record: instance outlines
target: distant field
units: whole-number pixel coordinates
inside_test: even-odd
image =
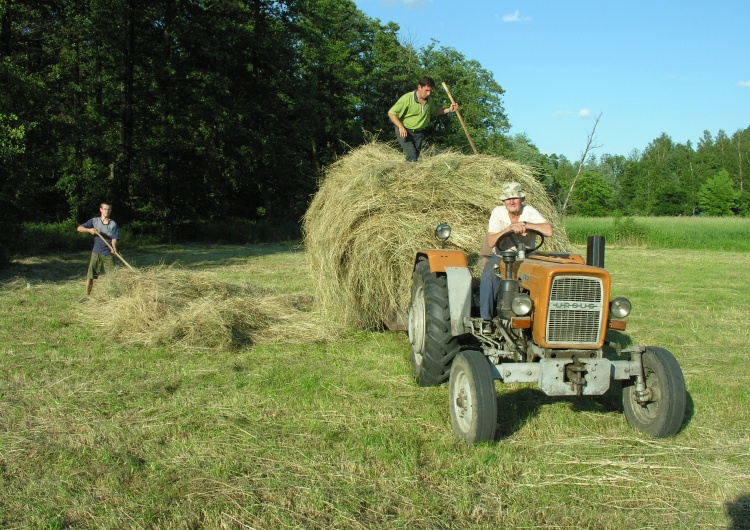
[[[688,217],[642,217],[602,218],[567,217],[562,221],[572,243],[585,244],[589,235],[604,235],[608,245],[641,246],[652,248],[688,249],[720,251],[724,250],[746,252],[750,252],[750,218]]]
[[[634,304],[627,331],[637,344],[665,346],[675,354],[685,374],[689,399],[684,429],[674,438],[654,440],[631,429],[617,406],[618,397],[550,399],[528,385],[497,385],[498,437],[494,443],[469,448],[452,435],[446,387],[418,388],[412,380],[407,337],[402,333],[347,330],[338,339],[313,343],[256,345],[233,351],[178,346],[132,347],[115,342],[84,317],[79,304],[88,252],[19,260],[0,279],[0,528],[61,529],[425,529],[577,528],[588,529],[705,528],[750,529],[750,310],[750,269],[747,256],[727,246],[714,251],[610,246],[604,263],[613,275],[614,295],[628,296]],[[179,261],[185,267],[231,283],[263,285],[272,292],[312,292],[306,253],[290,245],[194,246],[144,248],[126,255],[136,267]],[[679,219],[669,223],[690,234],[721,228],[720,220]],[[651,231],[661,220],[634,220]],[[607,220],[585,220],[591,228],[606,227]],[[571,229],[582,229],[584,220],[571,220]],[[749,225],[730,220],[741,234]]]

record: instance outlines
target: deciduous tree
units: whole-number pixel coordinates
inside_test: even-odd
[[[698,195],[700,210],[703,215],[714,216],[730,216],[734,215],[734,209],[736,206],[739,195],[735,190],[733,181],[726,170],[722,169],[717,174],[710,178],[702,185]]]

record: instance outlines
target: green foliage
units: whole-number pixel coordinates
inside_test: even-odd
[[[57,223],[30,222],[24,223],[13,248],[16,254],[27,256],[32,255],[42,255],[65,252],[74,252],[91,249],[93,244],[92,236],[76,232],[76,225],[71,219]]]
[[[462,115],[478,151],[485,154],[494,136],[506,132],[510,126],[501,98],[505,91],[494,78],[493,74],[481,66],[478,61],[469,59],[453,48],[438,46],[438,42],[433,40],[428,46],[419,52],[420,65],[423,72],[433,77],[439,85],[443,82],[447,84],[456,101],[462,105]],[[432,141],[443,147],[459,147],[466,153],[472,153],[468,140],[459,120],[450,115],[443,118],[438,118],[433,126]],[[434,94],[444,106],[448,106],[450,102],[442,87],[438,86]]]
[[[699,206],[702,214],[710,216],[730,216],[734,215],[734,210],[736,206],[739,195],[734,189],[733,181],[726,170],[722,170],[713,177],[709,179],[701,187],[698,193]]]
[[[121,233],[120,248],[124,249],[157,244],[170,244],[196,242],[216,244],[247,244],[288,242],[301,240],[302,236],[299,223],[263,219],[251,220],[239,218],[210,221],[187,222],[171,226],[171,231],[165,231],[163,226],[142,221],[136,221],[120,226]],[[92,249],[92,236],[76,232],[76,224],[71,219],[56,223],[28,222],[22,224],[20,230],[10,231],[6,243],[9,256],[36,256],[83,251]]]
[[[265,219],[251,220],[240,218],[231,218],[212,221],[201,221],[185,222],[178,225],[170,225],[171,231],[166,232],[155,224],[137,221],[127,225],[128,241],[136,245],[143,244],[167,243],[208,242],[215,244],[237,244],[268,243],[300,240],[302,236],[299,223],[276,221]]]
[[[18,122],[18,117],[13,114],[6,116],[0,112],[0,164],[4,165],[4,161],[15,155],[23,154],[25,150],[25,140],[26,134],[24,125]]]
[[[510,122],[503,105],[504,87],[479,62],[435,41],[420,49],[399,39],[399,26],[366,17],[351,0],[213,1],[158,0],[151,2],[112,0],[30,2],[21,0],[0,4],[0,171],[0,204],[6,225],[32,219],[47,222],[80,221],[104,199],[115,201],[118,222],[140,221],[158,226],[162,237],[182,232],[185,226],[241,216],[249,222],[296,222],[306,210],[322,170],[352,147],[375,138],[392,142],[393,129],[385,114],[389,106],[425,73],[447,83],[460,104],[471,135],[480,152],[512,158],[532,166],[558,206],[577,173],[578,164],[555,154],[543,154],[526,135],[507,136]],[[605,154],[585,160],[584,172],[602,176],[591,195],[580,194],[579,215],[597,215],[619,211],[626,215],[693,215],[699,212],[699,191],[719,170],[726,170],[736,190],[744,190],[750,147],[750,127],[732,134],[704,132],[696,146],[678,144],[665,134],[627,157]],[[449,116],[436,119],[429,141],[439,148],[470,150],[460,122]],[[750,203],[743,195],[732,208],[740,215],[749,215]],[[447,96],[439,85],[434,96],[447,105]]]
[[[739,193],[738,202],[738,215],[746,217],[750,217],[750,191],[746,189]]]
[[[26,131],[25,127],[14,114],[4,115],[0,110],[0,173],[2,177],[0,181],[0,210],[2,214],[0,218],[0,267],[6,265],[12,253],[13,243],[17,233],[16,229],[17,215],[21,205],[18,200],[18,193],[20,177],[18,163],[19,156],[24,154],[26,149]]]
[[[689,203],[687,192],[672,181],[667,181],[657,188],[655,195],[653,214],[657,216],[667,216],[688,215],[691,213],[686,208]]]
[[[502,88],[480,64],[449,48],[437,48],[434,43],[421,51],[398,41],[398,25],[369,19],[349,0],[305,0],[240,2],[221,0],[214,2],[97,0],[78,2],[55,0],[50,3],[12,2],[3,13],[0,65],[3,89],[0,95],[0,115],[15,112],[27,134],[27,155],[18,164],[19,186],[15,187],[24,216],[56,222],[71,216],[77,221],[104,199],[115,201],[118,221],[156,223],[167,232],[178,233],[185,225],[241,215],[249,221],[263,220],[254,213],[262,209],[269,220],[295,222],[304,214],[322,169],[348,150],[385,130],[390,141],[392,133],[386,109],[425,72],[447,82],[472,111],[470,125],[476,132],[506,130],[508,125],[501,102]],[[433,138],[438,146],[461,147],[466,141],[455,119],[439,118]]]
[[[572,214],[587,217],[600,217],[608,215],[612,213],[615,202],[614,193],[610,185],[606,182],[602,176],[596,173],[584,172],[580,177],[573,192],[573,196],[570,203]]]
[[[348,0],[274,2],[265,0],[248,3],[221,0],[211,3],[174,1],[135,3],[120,0],[95,0],[83,3],[55,1],[49,9],[30,3],[14,3],[3,41],[8,91],[0,95],[0,109],[20,107],[20,123],[37,123],[27,151],[35,153],[18,165],[24,183],[16,197],[27,219],[82,222],[104,198],[113,202],[124,236],[151,241],[219,241],[242,242],[299,237],[298,222],[315,190],[322,168],[387,125],[386,109],[425,72],[451,83],[458,96],[484,102],[475,115],[493,117],[494,128],[508,127],[500,99],[503,90],[477,62],[466,60],[456,51],[433,46],[423,51],[398,42],[398,26],[368,19]],[[53,234],[38,247],[25,247],[26,233],[12,246],[16,252],[32,248],[59,250],[68,248],[68,241]],[[457,120],[444,119],[436,126],[435,143],[450,147]],[[32,42],[50,42],[50,47],[35,48]]]
[[[615,202],[613,210],[631,216],[691,216],[700,213],[699,191],[720,170],[726,171],[732,182],[733,190],[743,190],[746,186],[747,161],[750,154],[750,128],[736,131],[730,138],[722,130],[714,137],[706,131],[695,149],[690,141],[686,145],[674,143],[670,137],[663,134],[650,143],[642,153],[635,150],[627,157],[605,154],[597,161],[593,155],[584,164],[584,171],[601,175],[614,196]],[[543,178],[549,191],[559,202],[560,190],[568,190],[577,169],[562,156],[548,155],[542,169]],[[732,209],[743,216],[748,210],[741,198]],[[727,202],[733,202],[727,193]]]

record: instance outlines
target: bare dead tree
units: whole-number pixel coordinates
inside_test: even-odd
[[[562,209],[562,215],[564,215],[574,190],[575,185],[583,170],[584,165],[589,152],[602,146],[599,144],[594,144],[596,128],[603,113],[600,113],[597,117],[594,125],[588,137],[585,149],[582,154],[577,173],[574,178]]]

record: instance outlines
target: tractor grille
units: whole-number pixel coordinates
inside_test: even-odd
[[[547,321],[547,343],[552,344],[568,344],[595,345],[599,343],[600,338],[603,303],[603,291],[602,282],[599,278],[572,276],[558,276],[553,278],[550,294],[549,309]]]

